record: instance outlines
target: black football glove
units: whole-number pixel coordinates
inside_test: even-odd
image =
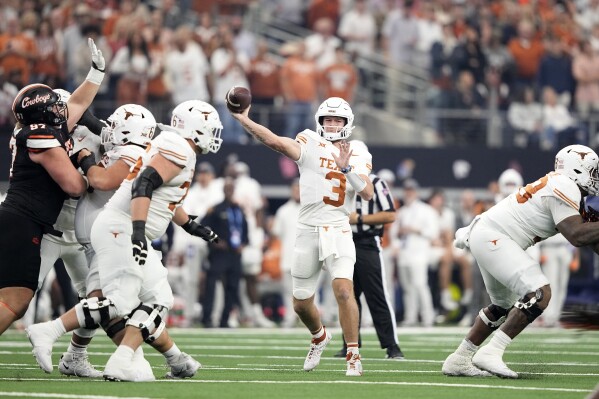
[[[218,235],[208,227],[203,225],[196,222],[190,217],[186,223],[181,226],[186,232],[190,234],[201,238],[206,241],[210,243],[218,243],[219,239]]]
[[[148,253],[148,247],[145,235],[145,221],[133,221],[133,232],[131,238],[133,251],[132,251],[134,259],[140,266],[144,265],[146,261]]]

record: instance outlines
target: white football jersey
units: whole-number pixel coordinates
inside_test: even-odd
[[[196,160],[196,154],[187,141],[176,133],[164,130],[148,145],[145,153],[132,168],[130,173],[107,204],[106,207],[119,210],[130,216],[131,193],[133,181],[148,164],[154,155],[159,154],[182,168],[180,173],[170,181],[164,183],[153,192],[146,225],[146,236],[151,240],[157,239],[163,235],[174,215],[176,209],[181,206],[193,179]]]
[[[82,244],[86,244],[91,242],[90,237],[91,230],[93,223],[100,212],[108,201],[114,194],[116,190],[103,191],[95,189],[92,193],[86,192],[78,202],[75,214],[75,232],[78,242]],[[123,160],[129,167],[133,167],[140,158],[146,153],[144,148],[134,144],[129,145],[119,145],[104,153],[99,160],[98,164],[106,169],[119,160]]]
[[[54,229],[60,231],[64,234],[60,237],[46,234],[45,238],[60,244],[77,244],[78,240],[76,236],[75,228],[76,220],[76,209],[80,200],[81,199],[67,198],[64,203],[60,213],[54,225]],[[77,125],[71,135],[71,139],[73,143],[73,153],[85,148],[94,153],[97,162],[99,157],[100,147],[100,137],[94,134],[85,126]]]
[[[330,142],[319,136],[316,132],[307,129],[297,135],[296,140],[301,146],[301,157],[295,162],[299,165],[300,177],[300,200],[301,206],[298,222],[308,226],[343,225],[348,223],[348,217],[354,208],[356,197],[356,191],[347,181],[345,176],[338,168],[331,154],[339,155],[339,149]],[[368,176],[372,168],[372,155],[361,147],[350,147],[354,150],[350,163],[356,173]]]
[[[555,226],[566,218],[578,214],[582,196],[578,186],[572,179],[555,172],[551,172],[542,178],[521,188],[501,201],[493,207],[481,215],[481,220],[495,226],[508,235],[524,249],[559,232]]]

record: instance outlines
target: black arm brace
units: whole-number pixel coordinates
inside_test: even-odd
[[[83,114],[77,124],[87,127],[93,134],[100,136],[102,128],[107,126],[105,122],[101,120],[91,113],[91,112],[88,108]]]
[[[153,191],[159,187],[163,184],[163,180],[157,171],[153,167],[149,166],[144,169],[134,181],[132,187],[132,198],[143,197],[152,198]]]

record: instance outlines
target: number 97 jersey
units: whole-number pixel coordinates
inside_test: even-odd
[[[301,152],[300,157],[296,162],[299,168],[300,176],[300,201],[301,205],[298,222],[308,226],[322,226],[326,225],[339,226],[348,224],[348,217],[354,208],[356,197],[356,192],[346,179],[345,175],[339,170],[332,154],[339,155],[339,150],[335,145],[319,136],[315,131],[305,130],[297,135],[296,140],[301,145]],[[372,168],[372,155],[362,147],[354,147],[350,142],[352,153],[350,164],[356,174],[369,176]]]

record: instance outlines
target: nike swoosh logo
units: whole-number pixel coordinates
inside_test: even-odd
[[[350,232],[350,230],[342,230],[342,233],[346,233]]]
[[[77,139],[79,142],[83,141],[85,137],[77,137]]]

